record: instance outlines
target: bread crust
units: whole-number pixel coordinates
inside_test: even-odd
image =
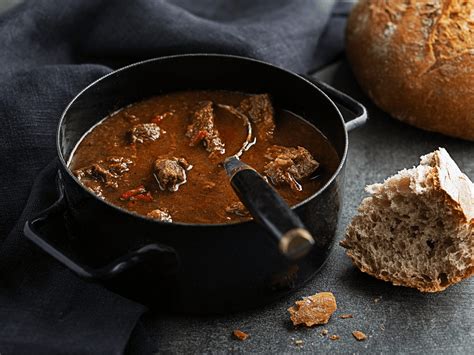
[[[353,10],[348,20],[346,35],[346,53],[359,84],[378,106],[396,118],[419,128],[469,140],[474,140],[474,21],[472,17],[474,2],[462,0],[392,0],[388,1],[372,0],[360,0]]]
[[[365,223],[363,214],[367,206],[372,203],[372,197],[365,198],[359,207],[359,214],[354,217],[346,232],[346,239],[340,242],[341,246],[347,249],[346,253],[352,261],[361,271],[397,286],[403,286],[415,288],[423,292],[438,292],[444,290],[451,285],[471,276],[474,274],[474,185],[466,175],[462,173],[445,149],[442,148],[421,158],[421,165],[427,165],[427,174],[423,178],[424,183],[429,183],[429,192],[434,200],[438,200],[448,207],[459,226],[465,230],[467,237],[470,242],[470,252],[471,258],[469,266],[462,273],[455,276],[451,276],[445,280],[422,281],[408,278],[400,278],[390,274],[384,274],[363,262],[352,250],[359,247],[352,236],[357,235],[357,228]],[[366,187],[367,192],[376,193],[381,187],[381,183]],[[409,189],[417,189],[413,185]]]

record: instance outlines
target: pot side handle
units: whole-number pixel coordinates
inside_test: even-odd
[[[66,209],[65,198],[62,192],[60,196],[56,202],[33,218],[27,221],[24,226],[24,233],[26,237],[44,251],[81,277],[91,280],[105,280],[113,278],[136,265],[150,261],[159,259],[169,261],[165,268],[171,272],[177,270],[179,262],[178,257],[174,249],[168,246],[152,243],[142,246],[117,258],[105,266],[97,267],[92,267],[78,260],[68,248],[64,246],[60,246],[58,242],[47,237],[47,233],[42,232],[43,227],[56,223],[55,219],[59,219],[63,220],[63,215]]]
[[[368,118],[367,110],[364,105],[359,102],[350,96],[344,93],[325,83],[306,75],[305,74],[304,78],[311,82],[320,89],[333,100],[339,105],[343,107],[350,112],[356,117],[351,120],[346,122],[345,126],[348,132],[363,125],[367,122]]]

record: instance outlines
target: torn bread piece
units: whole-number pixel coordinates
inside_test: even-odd
[[[347,229],[345,239],[339,244],[347,249],[347,254],[360,270],[378,278],[397,285],[416,288],[423,292],[435,292],[444,290],[449,286],[471,276],[474,272],[474,185],[468,177],[462,173],[445,149],[441,149],[421,157],[420,165],[411,169],[406,169],[389,178],[382,184],[369,185],[365,190],[372,195],[364,199],[359,207],[358,212]]]
[[[294,325],[304,324],[305,326],[310,327],[317,324],[327,324],[332,314],[336,311],[337,307],[335,296],[330,292],[322,292],[311,296],[305,297],[302,300],[296,301],[294,306],[287,309],[290,314],[290,318]]]

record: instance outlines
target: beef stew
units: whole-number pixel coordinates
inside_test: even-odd
[[[241,115],[249,118],[254,130],[255,142],[243,155],[241,159],[261,173],[277,190],[289,205],[295,205],[317,192],[331,177],[339,165],[339,157],[325,137],[312,125],[290,112],[274,108],[268,94],[254,95],[225,91],[186,91],[161,95],[128,106],[108,116],[88,132],[78,144],[69,163],[70,168],[81,183],[100,197],[120,207],[148,217],[167,222],[204,223],[229,223],[247,220],[251,217],[232,189],[221,163],[225,157],[237,153],[248,137]]]

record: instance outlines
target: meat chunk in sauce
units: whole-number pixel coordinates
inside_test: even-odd
[[[226,207],[225,211],[229,214],[234,214],[241,217],[246,217],[250,215],[249,211],[247,209],[242,202],[238,201],[237,202],[233,202],[233,203]]]
[[[302,179],[309,176],[318,168],[319,164],[313,157],[308,150],[300,146],[296,148],[275,145],[268,148],[265,157],[271,161],[264,166],[264,172],[274,185],[288,184],[293,190],[301,191],[302,187],[299,182]]]
[[[166,190],[173,191],[177,191],[180,185],[184,184],[187,180],[186,171],[192,169],[192,165],[191,165],[183,158],[176,158],[174,157],[170,159],[164,158],[158,159],[154,162],[153,169],[153,173],[158,185],[162,191]]]
[[[147,216],[154,219],[165,222],[172,222],[172,218],[168,211],[164,209],[155,209],[146,214],[148,215]]]
[[[160,137],[161,131],[160,127],[155,123],[143,123],[141,124],[134,125],[132,129],[128,132],[129,138],[131,143],[143,143],[146,141],[155,141]]]
[[[202,141],[207,151],[212,154],[225,154],[225,147],[223,142],[222,142],[217,129],[214,124],[214,113],[212,101],[203,101],[198,104],[198,109],[193,113],[192,122],[187,128],[186,135],[190,140],[190,146],[194,146]]]
[[[251,216],[239,201],[220,162],[226,156],[236,153],[244,141],[247,120],[252,123],[252,142],[256,141],[241,157],[242,161],[256,169],[278,192],[289,205],[293,206],[311,196],[323,186],[337,169],[340,161],[336,151],[320,132],[307,122],[289,111],[280,109],[275,98],[268,95],[255,95],[239,92],[205,90],[201,91],[180,91],[154,97],[135,103],[113,113],[81,138],[70,159],[69,168],[77,174],[83,186],[96,196],[133,213],[150,218],[169,220],[166,214],[171,215],[173,222],[196,223],[227,223],[250,220]],[[266,159],[267,149],[274,145],[306,148],[322,165],[308,177],[298,180],[295,174],[291,179],[284,175],[287,170],[273,162],[277,156]],[[154,176],[154,164],[157,159],[171,160],[162,164],[161,190]],[[272,110],[276,126],[272,139],[260,139],[258,133],[273,131]],[[302,192],[294,192],[287,183],[297,186],[293,179],[302,186]],[[191,171],[178,158],[184,158],[194,166]],[[214,145],[210,137],[217,136],[221,142]],[[277,182],[284,181],[279,186],[274,185],[268,176]],[[205,131],[206,139],[199,133],[201,127]],[[186,184],[179,186],[184,180],[183,168],[186,175]],[[264,122],[268,123],[269,129],[261,128]],[[190,147],[192,137],[196,145]],[[218,153],[225,148],[224,156]],[[216,149],[212,158],[212,146]],[[178,188],[177,192],[168,191]],[[267,164],[267,176],[264,171]],[[278,173],[283,176],[278,179]]]
[[[74,173],[78,179],[99,194],[100,190],[96,188],[99,186],[90,186],[90,182],[93,181],[105,184],[106,187],[118,188],[118,180],[122,175],[130,170],[130,165],[134,163],[130,159],[122,157],[110,157],[105,160],[100,160],[97,162],[83,168],[74,171]]]
[[[262,94],[260,95],[253,95],[245,99],[240,103],[239,110],[250,117],[251,121],[255,124],[258,138],[265,140],[271,139],[273,136],[275,128],[274,111],[269,94]]]

